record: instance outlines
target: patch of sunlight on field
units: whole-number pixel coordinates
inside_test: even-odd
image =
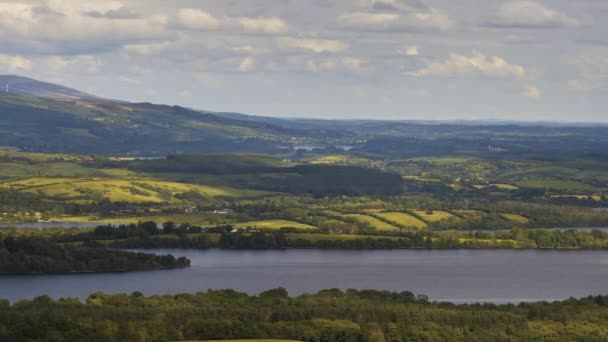
[[[437,210],[433,210],[432,213],[427,213],[427,211],[423,210],[413,210],[413,212],[424,220],[428,222],[434,222],[448,219],[454,217],[453,215],[445,211]]]
[[[260,229],[276,229],[285,228],[308,229],[316,229],[316,227],[310,225],[292,221],[286,220],[276,219],[278,220],[266,220],[243,222],[234,224],[235,227],[240,228],[254,227]]]
[[[584,200],[591,199],[596,201],[600,201],[601,200],[601,196],[599,195],[590,195],[592,196],[586,195],[552,195],[549,197],[554,198],[575,198],[580,200]]]
[[[508,213],[504,213],[500,216],[510,221],[522,224],[528,223],[529,221],[529,219],[521,215]]]
[[[399,212],[380,212],[375,214],[387,220],[403,226],[410,227],[414,227],[419,229],[427,227],[426,223],[415,217],[411,215],[405,213]]]
[[[493,186],[500,189],[509,190],[515,190],[519,189],[519,187],[515,185],[509,184],[500,183],[492,184],[492,186]]]
[[[105,198],[114,202],[129,202],[133,203],[152,202],[156,203],[167,202],[181,202],[175,195],[186,192],[197,192],[204,198],[237,198],[261,196],[270,193],[253,190],[244,190],[225,187],[218,187],[194,184],[187,184],[174,182],[147,180],[142,179],[130,180],[95,178],[43,178],[39,177],[9,182],[0,184],[0,188],[8,188],[19,191],[39,194],[50,197],[59,197],[66,200],[72,199],[76,200]]]
[[[454,212],[459,215],[463,217],[470,218],[481,218],[481,217],[483,214],[483,212],[478,210],[455,210]]]
[[[362,214],[347,214],[342,217],[352,218],[360,222],[368,224],[378,230],[398,230],[399,228],[388,223],[380,220],[371,216]]]

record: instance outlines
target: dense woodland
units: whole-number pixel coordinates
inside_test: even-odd
[[[530,303],[515,305],[457,305],[446,303],[429,303],[425,296],[417,296],[407,291],[399,293],[367,290],[326,290],[313,294],[290,297],[284,289],[273,289],[254,296],[229,290],[211,291],[204,293],[145,297],[136,292],[130,295],[93,294],[84,302],[74,299],[66,298],[55,301],[46,296],[14,303],[0,302],[0,341],[167,341],[257,338],[262,339],[285,339],[309,341],[509,341],[518,340],[545,341],[603,341],[608,334],[608,297],[598,296],[551,303]]]
[[[153,254],[127,252],[100,248],[88,248],[69,246],[61,246],[51,239],[35,237],[22,236],[17,238],[9,237],[0,240],[0,274],[58,273],[110,272],[162,269],[189,267],[190,261],[183,257],[176,258],[171,255],[158,256]]]

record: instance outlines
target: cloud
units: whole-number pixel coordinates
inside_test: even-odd
[[[4,69],[8,70],[10,72],[16,72],[31,69],[32,65],[32,61],[22,56],[12,55],[0,54],[0,66]]]
[[[236,31],[252,34],[280,34],[288,32],[288,25],[283,19],[276,17],[226,17],[218,18],[204,10],[193,8],[180,8],[172,19],[172,27],[179,29],[183,29],[197,31],[211,31],[215,30]]]
[[[84,70],[88,72],[93,73],[99,72],[102,65],[102,63],[97,57],[89,55],[82,55],[78,56],[52,56],[47,59],[47,65],[51,70],[56,71],[61,71],[69,67],[78,67],[78,70]]]
[[[236,21],[240,26],[244,32],[248,33],[259,34],[279,34],[288,32],[288,27],[287,23],[283,20],[279,18],[275,17],[270,17],[268,18],[264,17],[252,18],[246,17],[236,18]]]
[[[121,19],[136,19],[141,17],[139,13],[132,9],[125,7],[121,7],[117,9],[111,9],[104,12],[102,11],[96,10],[85,12],[82,14],[95,18]]]
[[[365,65],[365,61],[359,58],[347,56],[341,57],[334,56],[330,57],[311,58],[303,56],[290,56],[284,61],[284,65],[279,67],[281,69],[287,68],[288,70],[297,71],[304,71],[317,73],[330,72],[358,72],[362,71]]]
[[[114,49],[126,43],[157,39],[168,36],[166,29],[166,18],[162,16],[152,16],[143,18],[129,18],[115,19],[116,13],[108,15],[112,10],[121,11],[121,6],[114,2],[87,2],[47,1],[44,6],[26,3],[12,3],[0,2],[0,39],[4,42],[10,42],[14,50],[30,50],[34,47],[40,51],[65,54],[80,53],[84,51],[105,51]],[[98,17],[92,17],[89,13],[99,13]]]
[[[498,16],[482,26],[496,27],[517,28],[545,28],[566,27],[579,26],[579,21],[555,10],[544,6],[536,2],[530,1],[516,1],[503,4],[499,9]]]
[[[425,5],[417,1],[392,0],[371,0],[370,8],[375,11],[387,12],[410,11],[418,9],[423,9],[427,8]]]
[[[409,74],[417,77],[434,76],[456,76],[479,75],[494,77],[522,79],[526,76],[526,70],[522,66],[515,64],[508,63],[504,58],[498,56],[494,56],[490,58],[483,54],[476,52],[469,56],[455,54],[451,54],[448,60],[432,62],[425,67]]]
[[[220,21],[205,11],[200,9],[188,8],[182,8],[177,11],[175,18],[175,26],[181,28],[193,30],[214,30],[218,29],[220,25]]]
[[[251,56],[248,56],[243,59],[240,63],[238,67],[238,70],[242,72],[247,72],[252,70],[255,68],[256,62],[255,58]]]
[[[337,53],[342,52],[348,49],[348,44],[342,41],[338,40],[316,39],[305,39],[285,37],[278,39],[278,45],[283,48],[294,49],[300,49],[313,51],[315,53],[321,53],[325,52],[332,53]]]
[[[417,56],[419,55],[419,51],[417,47],[418,46],[412,45],[414,46],[408,46],[402,53],[407,56]]]
[[[451,27],[452,23],[448,15],[441,11],[433,8],[413,11],[406,13],[387,13],[369,12],[361,11],[345,13],[338,16],[338,20],[339,28],[347,30],[360,31],[383,32],[423,31],[444,31]]]
[[[524,96],[529,98],[536,99],[541,97],[541,93],[539,89],[535,86],[526,86],[524,89],[523,94]]]

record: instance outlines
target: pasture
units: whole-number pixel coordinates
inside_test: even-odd
[[[317,229],[314,226],[293,221],[278,219],[274,220],[266,220],[254,221],[242,222],[234,224],[235,227],[243,229],[249,227],[261,229],[279,229],[284,228],[307,229]]]
[[[384,218],[384,219],[406,227],[412,227],[420,229],[427,227],[426,223],[415,217],[411,215],[405,213],[399,212],[379,212],[374,215]]]
[[[346,214],[342,217],[353,219],[361,223],[366,224],[378,230],[390,231],[391,230],[398,230],[399,228],[388,223],[371,216],[362,214]]]
[[[432,212],[428,213],[424,210],[412,210],[413,214],[414,213],[427,222],[435,222],[448,219],[453,217],[455,216],[445,211],[437,210],[433,210]]]

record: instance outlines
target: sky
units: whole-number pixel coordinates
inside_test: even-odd
[[[0,0],[0,73],[16,74],[65,85],[107,98],[178,105],[209,110],[238,112],[269,116],[344,119],[453,120],[608,121],[608,1],[604,0],[301,0],[130,0],[119,1],[51,0],[46,1]]]

